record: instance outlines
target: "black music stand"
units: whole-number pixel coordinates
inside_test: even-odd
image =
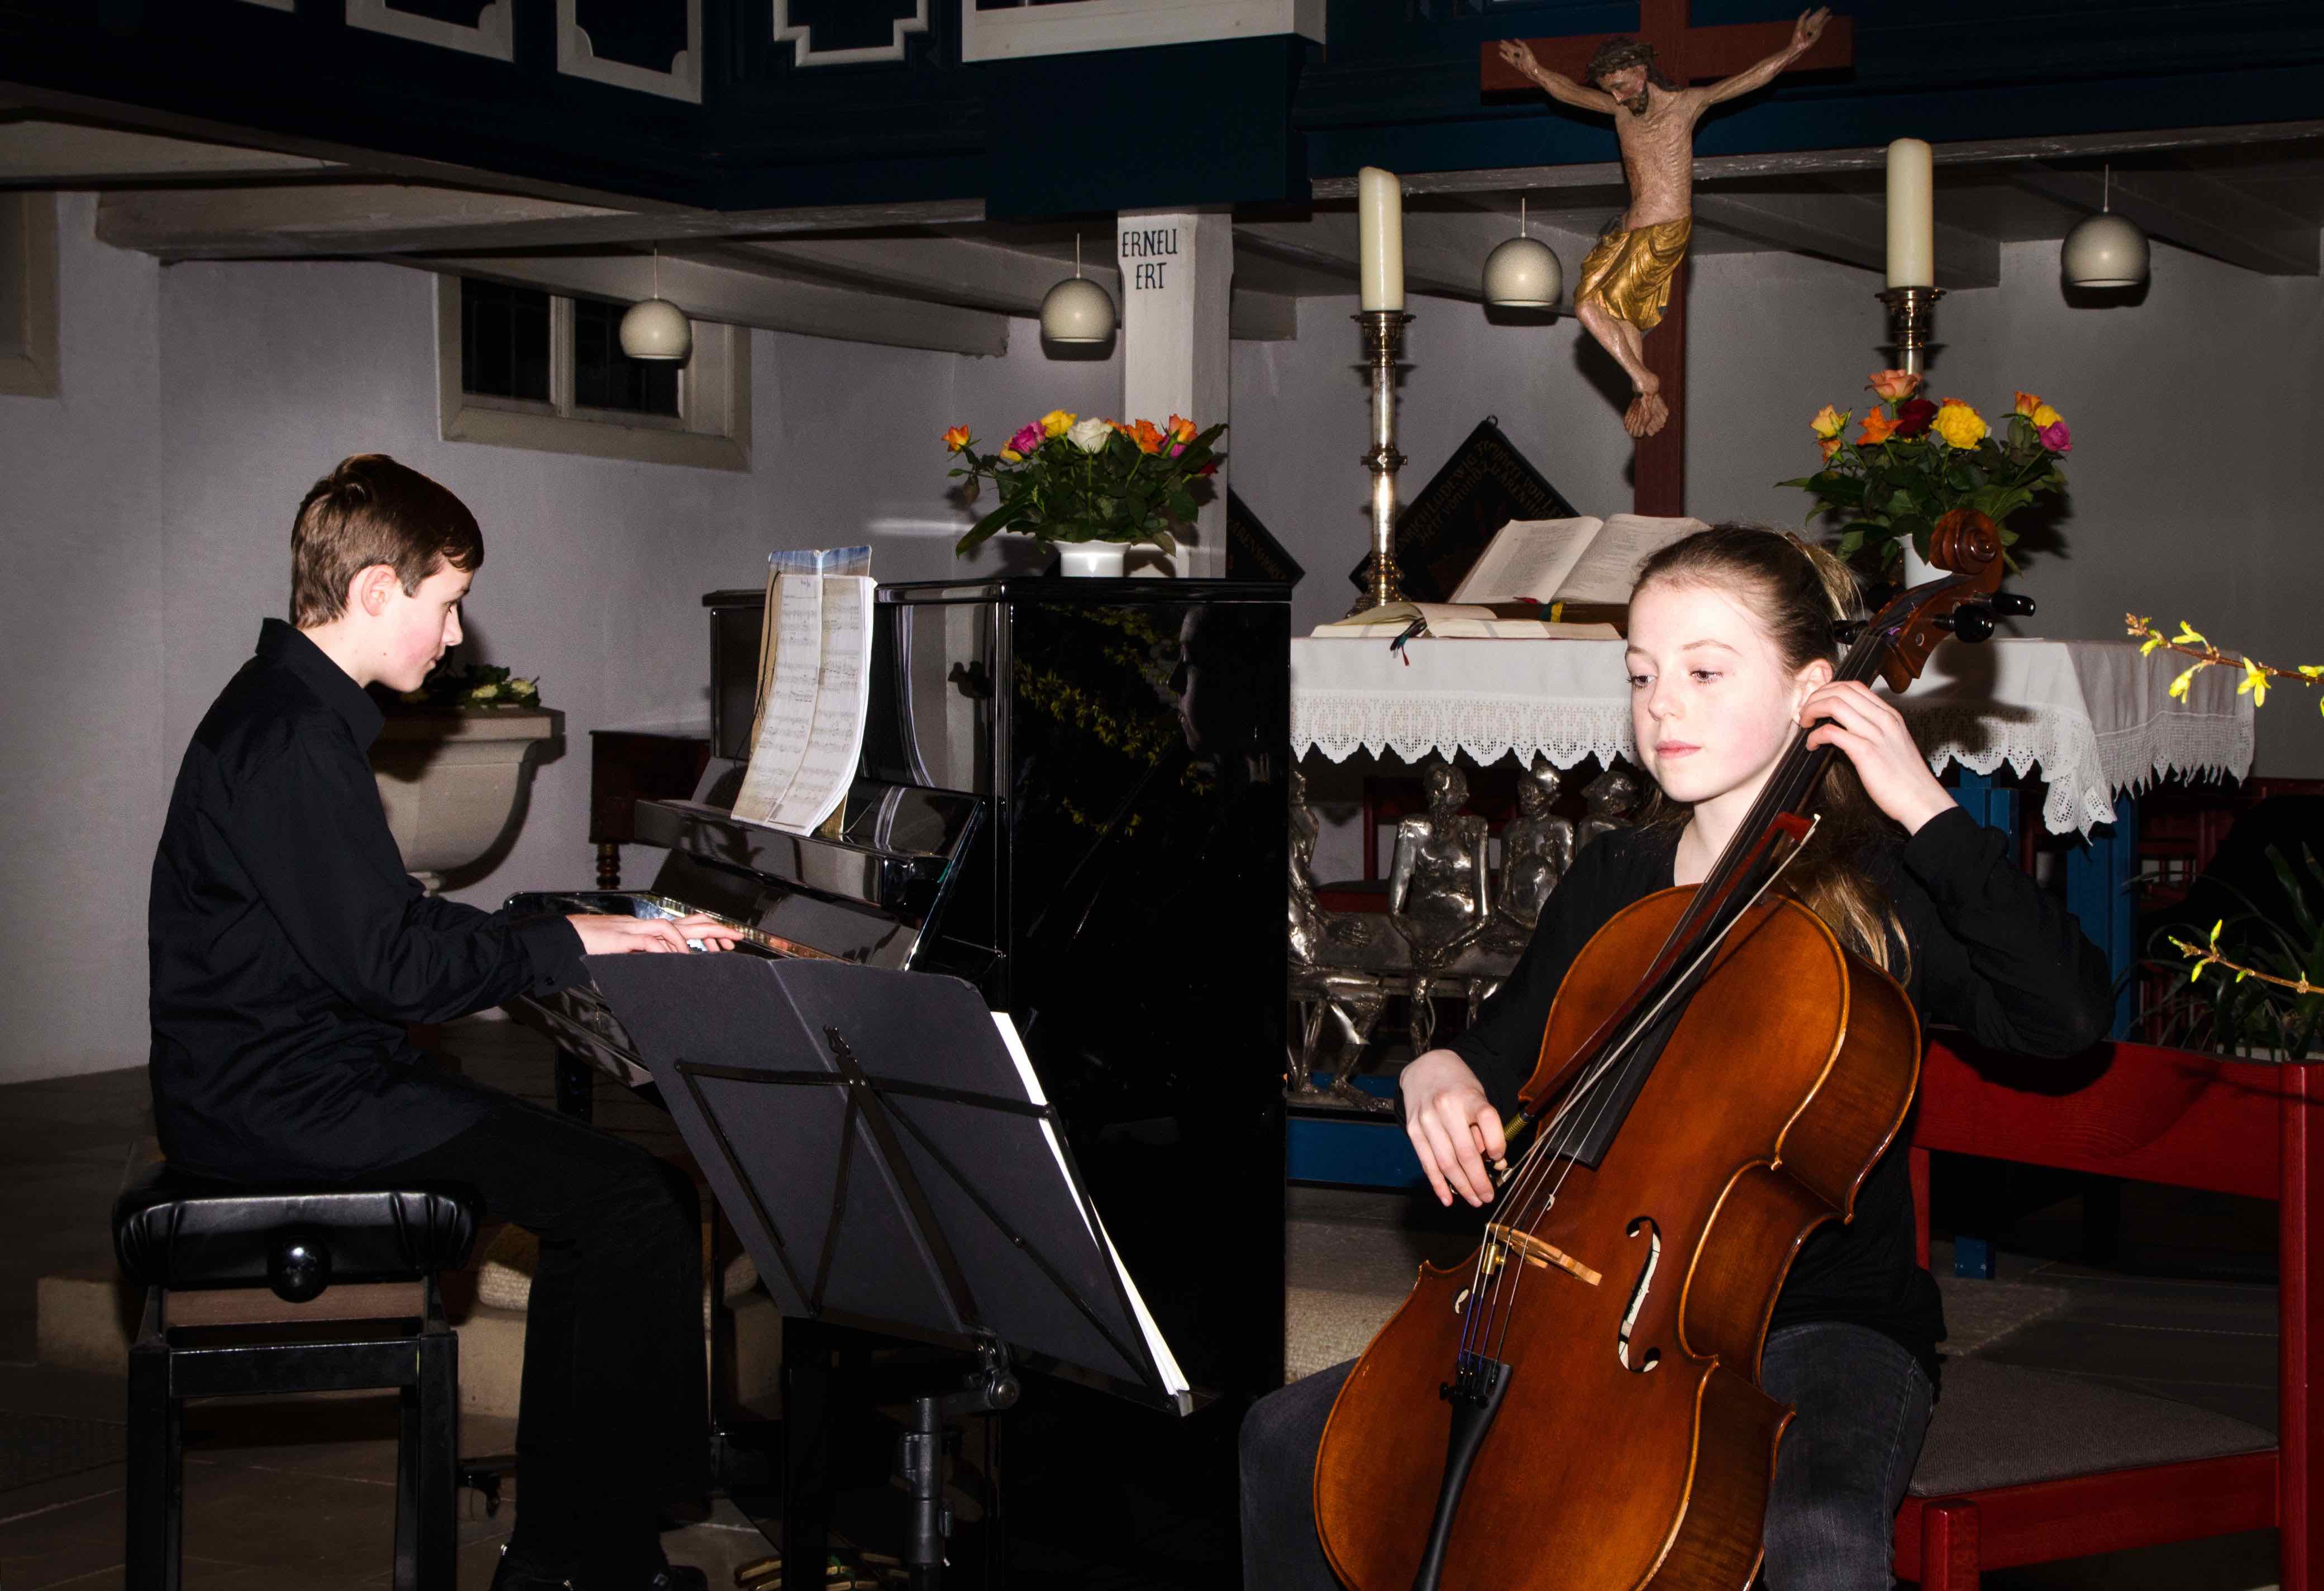
[[[784,1314],[954,1346],[976,1355],[976,1366],[950,1394],[918,1396],[900,1454],[913,1511],[905,1552],[915,1586],[938,1586],[942,1562],[940,1418],[1005,1409],[1017,1398],[1011,1358],[1183,1414],[1194,1403],[1159,1337],[1145,1320],[1047,1106],[973,987],[950,976],[737,954],[589,957],[591,975],[644,1060],[688,1146]],[[805,1564],[786,1508],[785,1585],[822,1585],[822,1550]]]

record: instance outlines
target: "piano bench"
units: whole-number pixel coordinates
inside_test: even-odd
[[[455,1576],[458,1343],[443,1312],[436,1274],[465,1265],[475,1239],[478,1211],[470,1198],[442,1189],[329,1186],[253,1186],[208,1180],[171,1170],[150,1142],[134,1154],[113,1214],[115,1251],[124,1273],[146,1290],[142,1326],[129,1355],[125,1585],[129,1591],[177,1591],[181,1548],[183,1403],[188,1399],[395,1387],[401,1391],[393,1584],[397,1591],[451,1591]]]

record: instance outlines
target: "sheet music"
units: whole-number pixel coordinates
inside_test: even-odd
[[[779,806],[807,759],[816,709],[824,626],[822,579],[817,576],[786,573],[777,578],[774,665],[744,781],[732,809],[737,818],[761,823],[775,821]]]
[[[855,775],[869,711],[870,665],[875,582],[867,576],[824,576],[820,581],[819,663],[807,737],[796,772],[770,818],[775,826],[804,833],[812,831],[841,805]],[[784,576],[786,588],[795,580],[807,584],[814,577]]]
[[[1102,1242],[1109,1260],[1121,1283],[1153,1360],[1164,1380],[1166,1392],[1175,1397],[1190,1390],[1189,1384],[1104,1227],[1101,1216],[1093,1236]],[[1004,1010],[991,1013],[998,1031],[1015,1065],[1030,1102],[1046,1107],[1047,1100],[1013,1021]],[[1071,1189],[1072,1179],[1052,1121],[1043,1117],[1039,1125],[1062,1178]],[[1092,1208],[1075,1195],[1075,1200],[1087,1227]]]
[[[1578,562],[1566,572],[1557,595],[1562,600],[1581,604],[1628,604],[1635,586],[1637,568],[1647,557],[1683,537],[1709,527],[1702,522],[1690,518],[1658,518],[1623,513],[1611,516],[1591,541]]]
[[[1587,516],[1573,519],[1512,522],[1505,525],[1452,597],[1452,603],[1482,603],[1532,598],[1544,602],[1569,595],[1559,589],[1602,529],[1602,521]]]
[[[779,550],[769,554],[765,599],[763,604],[758,675],[755,684],[751,745],[757,746],[778,651],[779,582],[783,574],[865,575],[871,574],[871,547],[864,544],[845,548],[824,550]]]

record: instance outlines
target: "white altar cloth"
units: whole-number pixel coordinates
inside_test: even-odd
[[[2021,776],[2038,764],[2048,787],[2043,822],[2054,834],[2113,821],[2115,798],[2166,773],[2246,775],[2254,755],[2255,719],[2251,697],[2235,693],[2239,672],[2224,667],[2203,671],[2182,702],[2168,698],[2168,682],[2184,664],[2165,655],[2141,658],[2135,642],[1997,640],[1978,645],[1942,644],[1901,705],[1934,771],[1952,761],[1982,774],[2006,763]],[[1406,762],[1463,752],[1481,764],[1512,753],[1569,767],[1589,756],[1634,756],[1621,642],[1420,639],[1406,644],[1407,667],[1381,641],[1302,638],[1291,642],[1291,736],[1295,757],[1314,748],[1334,762],[1389,750]]]

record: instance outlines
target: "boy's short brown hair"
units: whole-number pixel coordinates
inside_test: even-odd
[[[340,617],[350,579],[365,567],[392,565],[407,594],[413,593],[436,569],[438,560],[466,572],[480,568],[484,554],[480,530],[473,513],[448,489],[382,453],[346,458],[309,490],[300,505],[292,531],[292,623],[302,629]]]

